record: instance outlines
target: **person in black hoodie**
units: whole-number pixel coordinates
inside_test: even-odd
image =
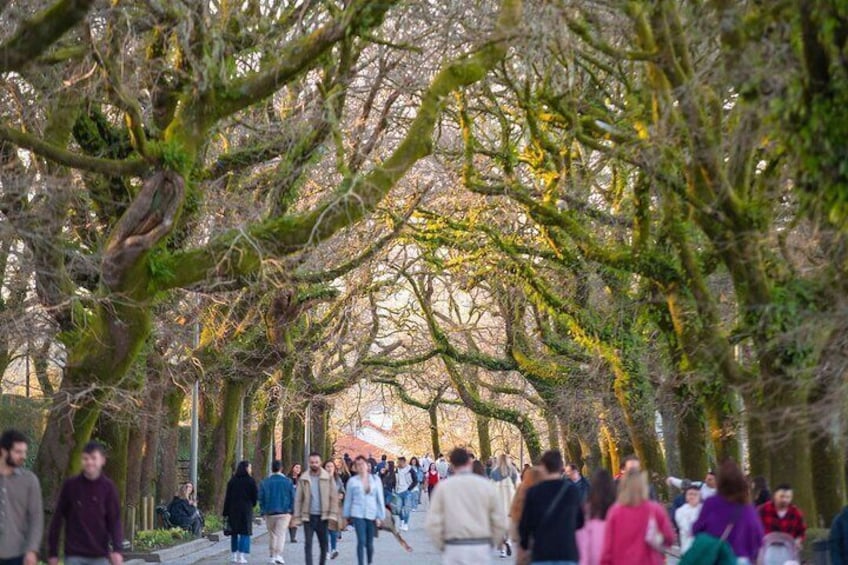
[[[227,484],[223,515],[227,520],[231,537],[232,563],[248,563],[246,558],[250,551],[250,538],[252,534],[253,509],[258,499],[258,487],[251,475],[251,464],[247,461],[241,461],[238,465],[234,475]]]
[[[193,486],[191,483],[186,483],[180,486],[179,492],[172,500],[168,507],[169,516],[171,523],[190,532],[195,536],[201,536],[203,525],[203,521],[201,516],[191,497]]]
[[[524,507],[518,527],[521,547],[526,550],[531,548],[532,562],[577,562],[579,558],[575,532],[583,526],[584,518],[578,489],[569,481],[563,479],[563,456],[558,450],[550,450],[543,454],[540,461],[543,473],[542,481],[527,491]]]

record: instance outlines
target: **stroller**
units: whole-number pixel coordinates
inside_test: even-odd
[[[796,565],[800,564],[800,553],[795,541],[790,535],[778,532],[768,533],[764,538],[763,543],[757,562],[758,565]]]

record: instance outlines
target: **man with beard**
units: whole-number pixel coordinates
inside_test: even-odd
[[[21,432],[9,429],[3,432],[0,438],[0,565],[37,565],[37,554],[43,531],[43,517],[41,489],[38,480],[34,474],[23,468],[27,455],[28,440]]]

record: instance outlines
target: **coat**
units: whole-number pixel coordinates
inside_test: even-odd
[[[252,535],[253,509],[258,499],[258,490],[255,480],[249,475],[233,476],[227,485],[223,514],[227,519],[233,535]]]
[[[830,545],[831,563],[834,565],[848,565],[848,506],[836,517],[832,525],[830,535]]]
[[[321,469],[319,477],[319,490],[321,498],[321,520],[339,521],[339,498],[336,486],[330,475],[325,469]],[[294,511],[292,518],[292,526],[296,527],[303,523],[309,521],[311,496],[311,482],[312,478],[308,469],[300,477],[298,481]]]

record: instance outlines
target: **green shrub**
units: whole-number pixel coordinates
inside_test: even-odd
[[[134,541],[134,550],[139,551],[152,551],[172,546],[186,540],[191,539],[189,532],[180,528],[147,530],[137,532]]]
[[[204,526],[205,533],[215,533],[223,530],[223,521],[222,517],[213,514],[204,516],[205,528]]]

